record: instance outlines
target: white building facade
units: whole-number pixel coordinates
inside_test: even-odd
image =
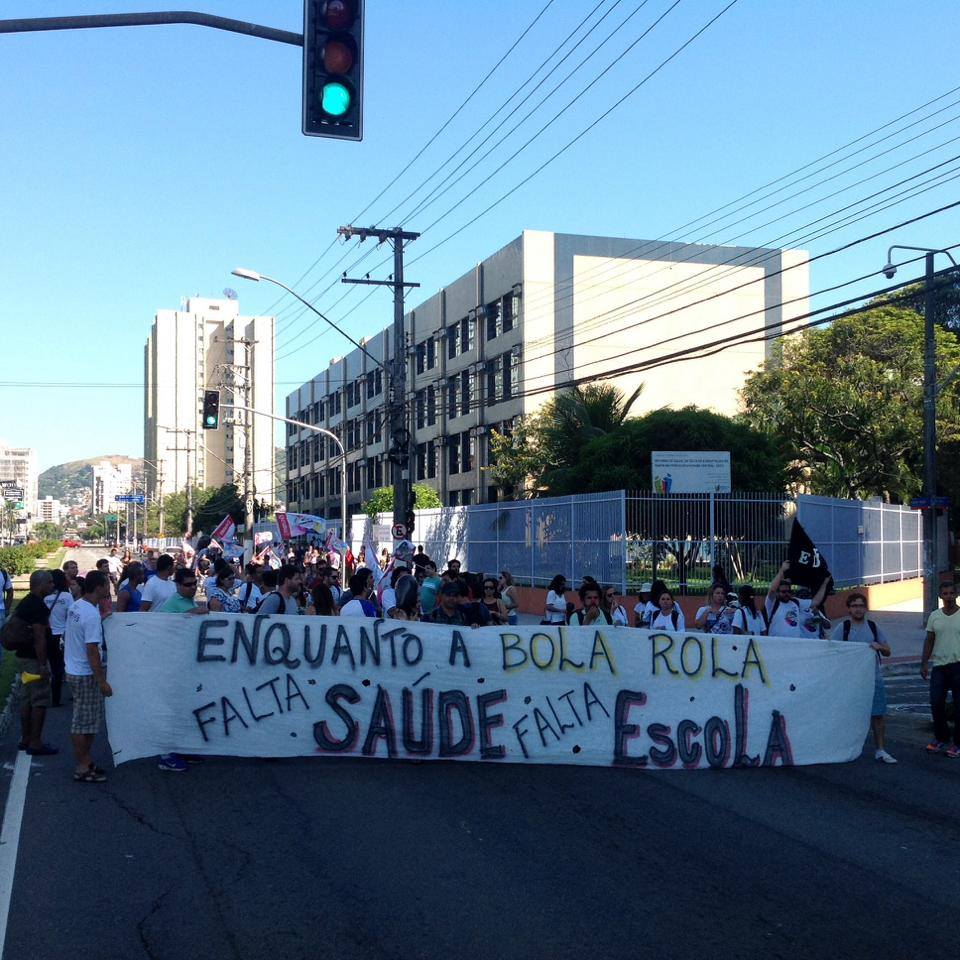
[[[242,493],[244,482],[244,432],[239,414],[225,407],[234,402],[273,414],[275,410],[274,347],[274,317],[241,317],[237,300],[193,297],[186,300],[181,310],[158,310],[145,347],[144,459],[147,493],[150,498],[185,490],[188,483],[196,488],[234,483]],[[253,496],[273,502],[274,421],[253,415],[250,423]],[[207,389],[221,389],[221,425],[219,430],[201,429],[202,394]]]
[[[434,486],[447,506],[492,501],[502,496],[489,476],[491,430],[510,431],[515,418],[531,413],[570,383],[609,380],[628,395],[642,383],[644,388],[631,414],[692,404],[729,415],[737,412],[744,379],[769,355],[770,341],[744,342],[716,354],[644,369],[643,363],[766,326],[769,334],[783,329],[808,310],[809,277],[804,251],[711,246],[527,231],[407,314],[407,404],[415,454],[412,479]],[[374,489],[391,484],[384,370],[358,349],[339,358],[287,397],[285,415],[336,431],[347,448],[348,511],[355,514]],[[339,517],[340,471],[334,445],[312,433],[287,427],[287,501],[291,509]],[[390,328],[363,341],[366,351],[386,367],[393,354]]]
[[[38,501],[38,509],[37,516],[39,521],[48,523],[59,524],[67,512],[60,500],[48,495]]]
[[[93,464],[91,511],[94,517],[107,513],[114,513],[123,506],[115,500],[117,496],[125,496],[133,493],[132,484],[132,469],[129,463],[116,464],[108,460]]]
[[[9,446],[0,439],[0,481],[11,481],[18,488],[23,490],[24,497],[22,514],[29,517],[36,517],[37,511],[39,473],[36,451],[31,448]]]

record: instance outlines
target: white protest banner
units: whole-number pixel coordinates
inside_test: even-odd
[[[868,725],[874,684],[874,652],[866,645],[814,640],[660,634],[625,628],[562,627],[464,628],[403,621],[317,617],[165,614],[115,615],[105,622],[113,696],[107,700],[108,731],[116,763],[174,751],[195,754],[250,756],[352,756],[631,766],[655,769],[788,765],[848,761],[859,756]]]

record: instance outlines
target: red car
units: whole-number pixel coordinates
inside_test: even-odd
[[[62,541],[62,546],[69,548],[77,548],[82,546],[82,542],[78,540],[69,538]]]

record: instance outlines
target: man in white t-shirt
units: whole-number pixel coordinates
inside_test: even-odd
[[[91,753],[94,738],[101,728],[104,716],[104,698],[112,695],[112,689],[106,678],[106,649],[99,606],[111,594],[108,576],[99,571],[92,571],[83,580],[83,596],[71,608],[67,615],[64,639],[64,655],[66,678],[73,695],[73,713],[71,725],[71,736],[75,757],[74,781],[85,783],[103,783],[106,779],[105,772],[93,763]]]
[[[829,577],[824,580],[814,597],[810,599],[799,599],[793,596],[791,581],[786,577],[790,564],[789,560],[784,562],[770,586],[765,602],[765,609],[769,637],[791,637],[816,639],[820,637],[821,624],[825,622],[826,630],[830,628],[829,621],[825,621],[820,612],[830,581]]]
[[[123,568],[123,564],[117,548],[113,547],[107,560],[108,573],[110,582],[116,592],[118,591],[120,576]]]
[[[174,567],[174,559],[165,553],[159,557],[156,564],[156,575],[150,578],[142,588],[140,612],[147,612],[151,610],[158,610],[176,591],[176,586],[173,579]]]

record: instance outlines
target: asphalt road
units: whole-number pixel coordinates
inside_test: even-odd
[[[952,914],[960,884],[960,763],[921,752],[928,734],[926,717],[906,713],[890,717],[891,748],[899,765],[880,766],[869,751],[856,763],[805,768],[650,773],[634,770],[444,762],[213,759],[180,774],[161,772],[148,760],[112,768],[102,739],[97,759],[111,774],[106,785],[75,785],[67,741],[70,706],[50,712],[46,738],[65,747],[61,756],[31,762],[4,954],[5,960],[73,960],[77,957],[200,960],[432,958],[775,958],[892,958],[953,956],[957,950]],[[1,740],[0,804],[6,802],[16,748],[15,730]]]
[[[870,958],[955,955],[956,934],[950,921],[960,883],[958,861],[960,764],[919,751],[923,732],[905,729],[890,747],[902,762],[893,768],[864,759],[852,764],[789,769],[659,773],[593,768],[312,759],[275,761],[213,759],[182,774],[162,773],[148,760],[125,764],[100,786],[73,784],[68,754],[32,762],[6,941],[7,960],[74,960],[79,952],[98,958],[264,958],[455,958],[816,957]],[[66,746],[68,708],[50,712],[49,738]],[[3,740],[4,760],[14,759],[13,732]],[[107,747],[101,742],[99,762],[109,767]]]

